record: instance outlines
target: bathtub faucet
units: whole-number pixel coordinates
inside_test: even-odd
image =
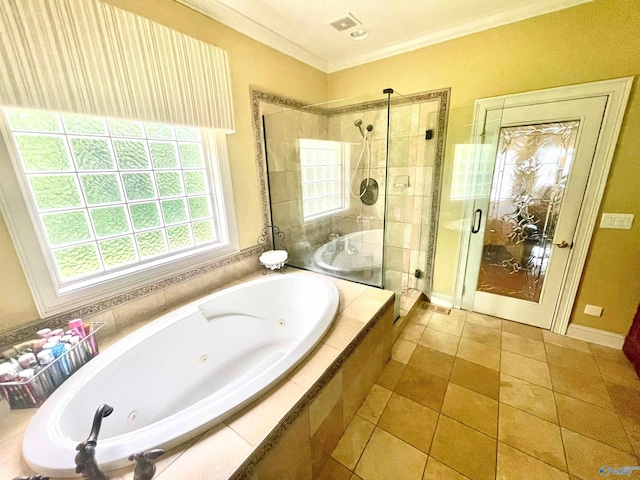
[[[90,480],[110,480],[100,468],[97,463],[95,457],[95,450],[102,422],[102,418],[109,416],[113,411],[113,407],[103,404],[98,407],[95,414],[90,434],[87,440],[78,444],[75,449],[79,452],[75,455],[76,473],[82,473],[83,477]]]
[[[129,456],[129,460],[133,462],[135,460],[136,464],[136,468],[133,473],[133,480],[151,480],[156,472],[156,464],[151,461],[164,454],[164,449],[157,448],[144,452],[139,452]]]
[[[163,449],[153,449],[147,451],[139,452],[128,457],[130,461],[136,461],[136,466],[134,472],[134,480],[151,480],[156,472],[156,465],[151,461],[159,457],[165,453]]]
[[[327,250],[330,253],[336,253],[340,251],[341,249],[341,244],[342,242],[340,238],[340,235],[336,234],[330,234],[329,237],[329,244]]]

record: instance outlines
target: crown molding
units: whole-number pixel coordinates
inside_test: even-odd
[[[231,28],[261,43],[326,73],[328,73],[328,61],[312,53],[275,32],[261,25],[252,19],[221,3],[216,0],[175,0],[178,2]]]
[[[593,1],[594,0],[544,0],[529,3],[514,9],[502,12],[438,32],[433,33],[419,38],[374,51],[368,54],[356,56],[333,62],[329,61],[329,65],[326,73],[331,73],[404,53],[465,36],[523,20],[550,13]]]
[[[538,0],[470,22],[438,32],[423,36],[419,38],[367,53],[334,60],[323,58],[287,39],[278,33],[265,27],[252,19],[217,0],[175,0],[180,3],[213,19],[253,39],[326,73],[331,73],[379,60],[471,34],[579,5],[593,1],[594,0]]]

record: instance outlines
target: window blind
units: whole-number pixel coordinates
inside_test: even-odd
[[[2,105],[196,126],[219,129],[229,132],[234,130],[234,123],[228,59],[225,51],[133,14],[95,0],[21,0],[3,3],[0,13],[0,101]]]

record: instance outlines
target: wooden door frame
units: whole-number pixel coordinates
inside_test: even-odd
[[[551,331],[564,335],[566,333],[586,260],[617,142],[634,77],[627,77],[616,79],[554,88],[484,99],[478,99],[475,103],[472,142],[482,134],[485,116],[488,111],[499,109],[603,96],[608,96],[601,128],[591,167],[574,237],[574,246],[571,251],[551,324]],[[473,209],[473,199],[465,201],[465,215],[462,232],[456,284],[454,295],[454,306],[461,306],[462,302],[466,264],[469,249],[471,216]]]

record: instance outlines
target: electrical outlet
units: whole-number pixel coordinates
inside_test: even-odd
[[[584,311],[585,314],[593,316],[600,317],[602,316],[603,308],[598,306],[590,305],[586,305]]]

